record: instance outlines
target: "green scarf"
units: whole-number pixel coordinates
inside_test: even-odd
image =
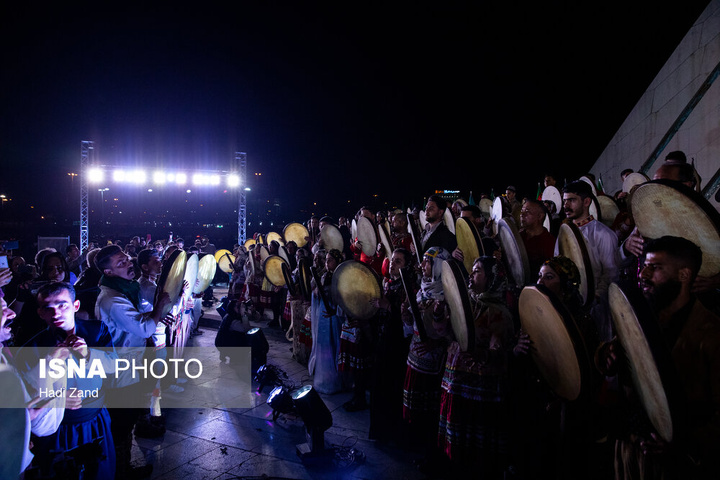
[[[118,277],[111,277],[103,275],[100,280],[100,285],[113,289],[119,292],[129,299],[135,308],[139,308],[141,302],[140,293],[141,290],[138,282],[134,280],[129,280]]]

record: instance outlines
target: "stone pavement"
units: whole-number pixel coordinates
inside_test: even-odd
[[[348,413],[341,406],[352,397],[350,392],[322,396],[333,417],[333,425],[325,434],[325,439],[330,445],[340,447],[334,459],[316,464],[304,464],[296,454],[296,445],[305,442],[305,429],[301,419],[291,414],[281,415],[276,421],[272,421],[272,410],[265,401],[272,387],[264,387],[263,392],[254,394],[255,404],[252,408],[203,408],[165,409],[167,431],[163,436],[155,439],[136,438],[133,447],[133,464],[138,465],[149,463],[155,465],[151,479],[186,480],[258,478],[309,479],[414,479],[423,478],[412,462],[420,456],[393,446],[382,445],[367,439],[370,421],[368,410]],[[286,382],[297,386],[313,383],[306,368],[292,359],[291,344],[280,330],[267,328],[267,320],[252,325],[261,327],[270,345],[267,363],[278,367],[289,375]],[[220,319],[214,307],[205,308],[200,327],[204,334],[190,339],[189,346],[213,347]],[[221,383],[237,375],[230,366],[218,362],[219,368],[211,370]],[[213,292],[218,300],[225,295],[226,289],[219,287]],[[353,461],[349,456],[352,447],[360,458]]]

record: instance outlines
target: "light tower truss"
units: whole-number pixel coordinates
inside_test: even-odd
[[[238,217],[238,244],[243,245],[246,240],[246,222],[247,206],[246,189],[241,187],[239,194]],[[236,152],[235,157],[235,166],[237,169],[241,179],[246,180],[247,178],[246,174],[247,168],[247,156],[245,152]]]
[[[94,151],[94,143],[91,141],[81,141],[80,192],[80,243],[79,248],[81,254],[87,251],[89,242],[89,225],[88,192],[88,167],[90,164],[90,157]]]

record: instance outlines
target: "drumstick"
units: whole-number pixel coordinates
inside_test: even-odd
[[[325,307],[327,313],[333,315],[336,313],[334,308],[330,308],[330,303],[326,296],[319,277],[318,278],[317,272],[315,267],[310,267],[311,273],[316,283],[320,297]]]
[[[406,281],[403,269],[400,269],[400,277],[408,299],[411,313],[415,321],[420,339],[420,340],[424,342],[428,339],[427,334],[414,292],[408,282]]]

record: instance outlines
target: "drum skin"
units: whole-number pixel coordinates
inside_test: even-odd
[[[519,298],[519,314],[522,327],[528,334],[532,344],[531,354],[542,376],[553,391],[559,396],[567,400],[576,400],[581,392],[583,378],[576,348],[579,332],[571,316],[558,300],[551,297],[551,293],[537,286],[528,286],[523,289]]]
[[[378,241],[375,227],[371,221],[366,217],[360,217],[357,222],[357,238],[362,244],[362,250],[365,255],[372,257],[375,253]]]
[[[663,381],[641,322],[628,296],[629,290],[624,291],[618,284],[612,283],[608,289],[610,307],[613,323],[629,364],[633,384],[640,400],[652,424],[663,439],[668,442],[672,441],[674,433],[674,428],[669,399],[663,386]]]
[[[342,252],[344,249],[344,240],[342,234],[339,229],[335,226],[331,224],[325,224],[321,230],[320,235],[324,243],[324,246],[327,252],[332,249],[336,249]]]
[[[484,254],[483,246],[476,228],[468,219],[461,217],[457,219],[455,231],[458,247],[463,251],[463,263],[467,272],[471,272],[474,260]]]
[[[408,226],[408,232],[411,236],[412,241],[415,249],[416,258],[419,265],[422,261],[422,250],[421,237],[413,216],[410,212],[406,215]]]
[[[633,189],[633,187],[643,184],[651,180],[649,177],[642,173],[637,172],[633,172],[626,176],[623,182],[622,191],[626,193],[630,193]]]
[[[589,305],[594,300],[595,290],[593,272],[586,241],[579,229],[575,224],[569,221],[565,221],[560,227],[557,240],[559,253],[564,256],[572,260],[575,264],[579,271],[581,279],[578,288],[585,306]]]
[[[518,287],[522,287],[530,283],[530,271],[529,262],[523,241],[512,219],[509,217],[506,219],[500,219],[497,223],[499,237],[503,253],[503,259],[515,283]]]
[[[562,212],[562,196],[558,189],[554,186],[548,186],[542,191],[541,197],[543,201],[552,201],[555,205],[556,209],[556,213]]]
[[[451,326],[461,350],[465,352],[471,352],[474,348],[475,339],[474,322],[469,296],[463,275],[458,264],[453,261],[443,260],[442,269],[442,281],[445,298],[450,310],[450,320]]]
[[[304,247],[307,243],[306,237],[309,237],[309,232],[305,226],[299,223],[291,223],[285,226],[283,230],[283,236],[286,243],[292,241],[293,241],[297,244],[298,248]]]
[[[180,296],[184,279],[187,262],[187,255],[185,251],[181,250],[175,250],[163,264],[156,292],[156,302],[162,292],[168,293],[170,300],[161,313],[161,318],[166,316],[177,302]]]
[[[226,249],[220,249],[215,252],[214,256],[217,262],[219,262],[221,257],[225,255],[226,254],[231,254],[233,253]]]
[[[193,290],[197,280],[199,268],[199,258],[197,254],[194,253],[187,258],[187,263],[185,272],[184,277],[184,281],[188,282],[188,288],[185,294],[185,300],[188,301],[192,298]]]
[[[378,235],[379,233],[380,240],[383,245],[385,249],[386,257],[391,257],[393,250],[394,250],[390,239],[391,239],[389,232],[383,224],[378,230]]]
[[[193,294],[199,294],[205,291],[209,286],[215,275],[217,267],[217,262],[213,255],[205,254],[199,259],[197,281],[193,289]]]
[[[263,262],[263,267],[265,275],[269,282],[275,286],[280,287],[287,285],[282,270],[282,265],[284,264],[289,266],[283,258],[277,255],[269,255]]]
[[[285,242],[282,236],[279,233],[272,231],[266,235],[266,241],[268,245],[273,241],[277,241],[280,245],[284,245],[286,243]]]
[[[630,196],[629,205],[638,230],[643,237],[655,239],[667,235],[685,238],[699,246],[702,251],[702,261],[699,276],[712,277],[720,272],[720,215],[706,199],[687,186],[664,180],[654,180],[637,187]]]
[[[368,319],[376,314],[378,307],[373,305],[373,301],[382,298],[382,292],[377,274],[364,264],[354,260],[348,260],[340,264],[333,273],[331,291],[333,301],[343,309],[350,317],[361,320]]]
[[[479,207],[481,211],[481,212],[486,219],[491,217],[493,205],[493,201],[488,198],[484,198],[480,200]]]
[[[218,256],[216,251],[215,259],[216,257],[218,267],[222,271],[226,273],[232,273],[235,260],[235,255],[230,254],[228,250],[222,250],[223,254],[220,256]],[[256,246],[257,249],[263,246]]]
[[[455,234],[455,224],[451,209],[450,207],[447,207],[443,216],[443,221],[451,233]]]
[[[609,227],[611,227],[620,211],[618,206],[614,199],[606,195],[600,195],[597,197],[597,201],[600,207],[600,212],[601,218],[598,218],[602,223]]]

